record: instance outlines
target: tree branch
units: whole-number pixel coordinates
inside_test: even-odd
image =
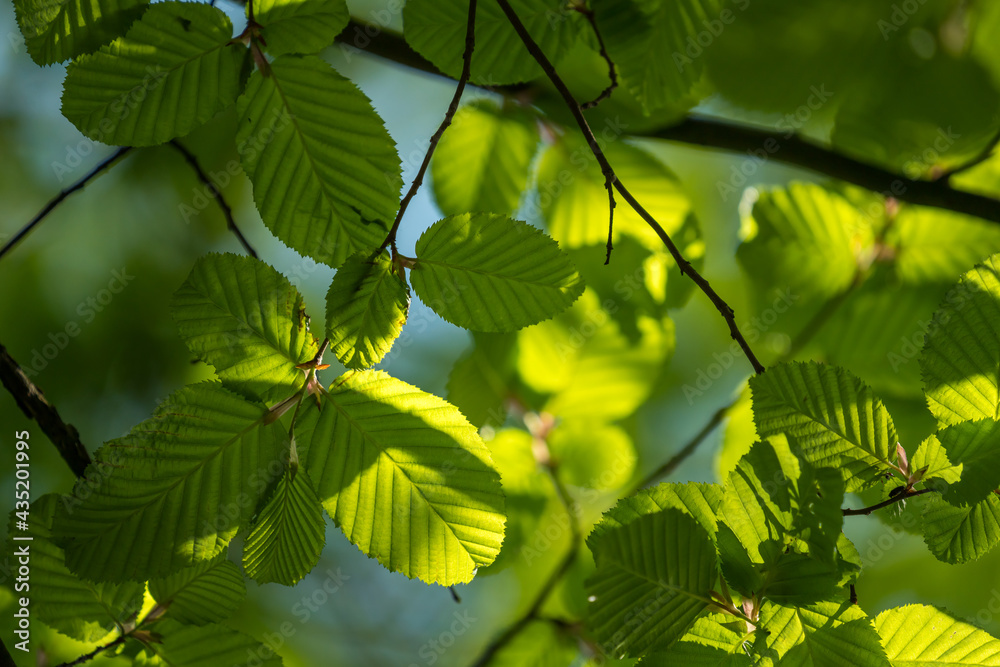
[[[800,167],[880,193],[888,192],[898,200],[982,218],[990,222],[1000,223],[1000,200],[951,188],[945,177],[934,181],[914,181],[894,172],[859,161],[794,135],[709,118],[692,116],[672,126],[648,131],[635,132],[633,136],[644,136],[712,149],[743,154],[760,149],[770,140],[769,146],[777,145],[779,149],[767,155],[768,159]],[[433,74],[444,76],[439,70],[409,47],[401,36],[354,19],[336,41],[408,67]],[[524,86],[496,87],[497,92],[508,93],[523,90]]]
[[[732,338],[737,341],[757,374],[763,372],[764,368],[754,354],[736,324],[734,311],[711,287],[708,282],[683,256],[663,228],[637,201],[618,178],[599,145],[579,105],[548,59],[517,16],[507,0],[496,0],[526,47],[564,99],[599,164],[606,179],[606,184],[609,190],[612,186],[658,235],[676,262],[682,274],[687,274],[711,301],[728,324]]]
[[[583,14],[591,26],[598,42],[599,52],[602,57],[608,65],[608,74],[610,81],[609,85],[594,99],[581,105],[582,110],[586,110],[595,107],[602,101],[608,98],[618,85],[617,71],[615,65],[608,52],[601,33],[599,29],[592,9],[585,6],[576,6],[575,8],[579,13]]]
[[[237,226],[233,216],[231,208],[216,185],[204,171],[193,154],[176,139],[172,139],[169,144],[179,152],[195,173],[197,177],[208,189],[222,211],[227,222],[227,227],[236,237],[247,253],[255,259],[259,256]]]
[[[129,636],[126,634],[122,634],[114,640],[105,645],[98,647],[92,651],[70,662],[62,663],[56,667],[72,667],[83,664],[94,658],[101,653],[105,651],[113,648],[123,643]]]
[[[68,188],[64,189],[52,199],[0,249],[0,260],[8,253],[55,209],[62,201],[75,192],[84,188],[88,183],[114,164],[131,150],[131,147],[121,147],[111,155],[96,166],[82,178]]]
[[[64,422],[55,407],[49,403],[41,390],[36,387],[4,347],[0,343],[0,380],[13,397],[24,414],[38,423],[42,430],[49,438],[77,477],[82,477],[86,468],[91,462],[89,454],[81,442],[76,428]]]
[[[935,490],[930,488],[918,490],[910,489],[904,492],[899,493],[886,500],[871,506],[865,508],[855,509],[844,508],[842,511],[843,516],[848,516],[869,515],[878,510],[889,506],[913,497],[925,494]]]
[[[386,238],[379,249],[379,253],[390,245],[395,258],[396,252],[396,235],[403,216],[409,203],[419,189],[434,152],[445,131],[450,125],[457,110],[463,93],[471,74],[471,66],[472,56],[475,46],[475,23],[477,4],[477,0],[470,0],[465,45],[463,56],[463,68],[455,92],[444,117],[440,125],[431,138],[427,152],[409,189],[401,201],[399,210]]]

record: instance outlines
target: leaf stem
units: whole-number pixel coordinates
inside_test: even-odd
[[[399,209],[391,227],[385,239],[379,248],[380,252],[390,245],[394,256],[396,252],[396,237],[400,223],[410,202],[421,186],[427,169],[438,144],[445,131],[449,127],[458,108],[462,95],[471,76],[471,68],[472,56],[475,46],[475,23],[477,4],[477,0],[470,0],[463,60],[463,68],[454,94],[442,121],[430,140],[427,152],[409,189],[401,200]]]
[[[868,507],[857,509],[852,509],[846,508],[842,509],[843,516],[848,516],[869,515],[878,510],[892,505],[907,499],[935,491],[935,489],[929,488],[925,488],[920,490],[909,489],[877,504]]]

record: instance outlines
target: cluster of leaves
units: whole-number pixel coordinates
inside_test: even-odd
[[[847,593],[863,564],[843,530],[845,492],[921,504],[925,540],[935,556],[952,564],[978,558],[1000,543],[1000,462],[992,441],[1000,429],[1000,254],[957,277],[1000,247],[999,229],[840,186],[802,184],[756,193],[738,258],[760,304],[788,292],[804,303],[774,327],[829,363],[785,361],[800,345],[788,348],[731,409],[722,465],[724,484],[666,484],[632,493],[637,415],[675,349],[670,310],[682,306],[693,291],[655,233],[631,210],[617,210],[613,232],[616,272],[602,266],[607,229],[605,178],[584,141],[564,132],[543,98],[533,107],[483,98],[461,108],[430,164],[435,198],[445,217],[423,232],[410,259],[392,244],[402,182],[397,149],[365,94],[315,54],[332,43],[351,18],[344,0],[262,0],[248,5],[248,28],[237,37],[223,11],[200,3],[85,0],[50,3],[15,1],[29,53],[40,65],[68,61],[62,112],[87,137],[112,145],[153,146],[183,136],[233,105],[239,122],[233,139],[264,224],[288,247],[338,269],[327,296],[323,343],[312,333],[302,296],[282,274],[258,259],[213,253],[198,260],[170,306],[190,352],[214,368],[218,379],[180,389],[126,436],[106,444],[71,494],[36,499],[27,518],[34,538],[33,612],[58,632],[90,642],[114,632],[136,640],[123,648],[139,664],[205,665],[257,656],[260,664],[280,664],[270,649],[222,623],[246,596],[244,578],[293,586],[315,567],[325,542],[325,512],[357,547],[388,569],[429,583],[451,585],[508,567],[524,579],[557,557],[550,528],[587,583],[556,615],[586,620],[586,634],[609,659],[642,657],[642,663],[856,665],[931,663],[986,665],[1000,660],[1000,641],[936,608],[912,604],[868,619]],[[803,15],[777,0],[735,4],[744,13],[703,57],[691,55],[690,26],[710,26],[735,9],[716,0],[576,2],[511,0],[529,32],[558,65],[598,53],[595,25],[622,84],[610,103],[655,119],[673,118],[715,90],[737,104],[778,113],[796,111],[816,91],[784,87],[783,68],[806,68],[837,92],[831,145],[924,176],[977,156],[997,128],[990,48],[979,43],[969,58],[942,50],[916,64],[877,47],[881,34],[858,39],[853,27],[889,14],[888,2],[844,2],[844,23],[815,36]],[[411,287],[441,318],[473,332],[474,344],[451,371],[448,402],[377,370],[406,325]],[[696,267],[705,248],[692,204],[669,169],[610,126],[600,137],[616,172]],[[952,107],[914,102],[907,118],[881,113],[888,102],[879,78],[842,94],[840,84],[874,56],[913,68],[899,80],[959,80],[986,96],[955,121]],[[403,11],[407,43],[447,75],[461,72],[468,1],[410,0]],[[500,86],[535,79],[542,73],[495,2],[479,3],[472,82]],[[567,625],[534,618],[493,660],[514,665],[525,651],[566,667],[578,654]],[[897,428],[875,390],[927,404],[937,422],[934,434],[916,442]],[[773,51],[746,46],[768,30],[804,36],[814,47],[772,63]],[[945,155],[913,165],[906,160],[952,120],[963,128]],[[782,86],[732,76],[735,55],[755,58]],[[934,312],[918,362],[897,343]],[[328,348],[347,370],[326,387],[316,377]],[[915,25],[944,24],[952,15],[927,2],[909,20]],[[229,559],[230,543],[243,531],[242,571]],[[513,218],[527,203],[547,232]],[[833,307],[839,316],[817,334],[815,322]],[[979,8],[985,32],[997,13]]]

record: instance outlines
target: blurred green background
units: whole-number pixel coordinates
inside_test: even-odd
[[[26,369],[92,451],[148,416],[162,398],[185,384],[211,376],[210,368],[194,362],[177,335],[166,304],[196,258],[210,251],[241,251],[214,202],[186,223],[179,207],[195,202],[199,184],[176,150],[161,147],[134,151],[117,166],[59,207],[32,235],[0,263],[0,341]],[[526,572],[505,571],[458,588],[463,602],[456,604],[447,590],[391,574],[359,552],[331,524],[320,565],[295,588],[249,583],[249,599],[232,622],[261,639],[286,629],[280,652],[288,665],[464,665],[520,611],[545,573],[544,563]],[[0,166],[0,242],[8,238],[57,192],[77,179],[114,149],[86,141],[58,111],[64,67],[37,68],[22,48],[11,3],[1,3],[0,14]],[[1000,574],[998,552],[963,567],[939,563],[920,539],[877,517],[849,519],[845,526],[868,565],[858,585],[860,603],[869,614],[910,601],[941,605],[997,634],[1000,630]],[[636,478],[668,459],[737,391],[750,370],[741,357],[691,405],[682,390],[731,343],[722,319],[701,294],[675,313],[678,347],[653,399],[640,411],[636,446],[640,459]],[[735,255],[739,240],[741,197],[720,198],[718,182],[746,157],[657,142],[644,143],[678,175],[693,201],[707,242],[705,275],[736,310],[740,323],[755,315]],[[407,185],[450,98],[454,83],[360,54],[348,58],[335,46],[324,55],[372,99],[400,150]],[[407,327],[384,369],[438,396],[444,395],[448,369],[470,343],[469,335],[436,316],[414,298]],[[287,249],[264,228],[253,205],[248,180],[241,174],[223,189],[240,227],[263,259],[285,274],[303,293],[316,323],[333,271]],[[27,420],[6,392],[0,394],[0,457],[0,507],[5,513],[13,504],[13,433],[25,429],[31,432],[32,496],[69,490],[73,476],[37,426]],[[237,155],[230,139],[235,121],[232,109],[183,140],[208,170],[218,171]],[[410,255],[418,234],[440,217],[426,186],[412,203],[399,236],[400,252]],[[720,430],[672,475],[671,480],[717,481],[715,462]],[[52,664],[76,657],[88,649],[34,624],[33,644],[46,650]],[[815,176],[768,160],[748,180],[746,186],[782,184]],[[789,344],[784,333],[765,334],[756,346],[765,363]],[[925,416],[902,402],[897,422],[915,434],[926,428]],[[41,350],[73,321],[80,329],[51,360]],[[94,305],[117,271],[134,277],[108,303]],[[0,593],[0,632],[10,648],[10,594]],[[365,17],[394,3],[351,1],[354,16]],[[714,97],[700,110],[739,115],[741,111]],[[331,575],[343,584],[330,596],[318,593]],[[220,1],[237,26],[242,25],[240,7]],[[398,30],[402,21],[396,13],[390,26]]]

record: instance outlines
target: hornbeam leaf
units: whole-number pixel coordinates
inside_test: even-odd
[[[237,96],[241,68],[248,52],[240,43],[232,44],[232,24],[221,10],[204,4],[185,2],[163,2],[152,5],[125,35],[93,54],[81,56],[68,67],[62,100],[62,113],[87,137],[111,145],[151,146],[187,134],[233,103]]]
[[[884,611],[875,618],[875,626],[890,662],[896,667],[979,666],[1000,666],[1000,641],[985,631],[970,624],[956,619],[940,609],[925,605],[913,604]]]
[[[889,468],[898,438],[890,416],[882,403],[864,383],[847,370],[817,363],[792,362],[772,366],[765,373],[750,379],[755,422],[759,436],[765,439],[782,434],[795,438],[804,456],[814,466],[839,468],[845,479],[846,491],[861,490],[877,483],[881,474]]]
[[[1000,305],[1000,255],[994,255],[964,275],[956,286],[949,291],[944,302],[929,325],[920,362],[929,409],[942,425],[983,418],[997,419],[1000,414]]]
[[[321,410],[312,404],[303,411],[295,428],[302,464],[311,477],[325,509],[351,541],[390,570],[431,583],[446,585],[471,581],[476,569],[494,562],[504,536],[504,503],[499,477],[486,446],[457,408],[436,397],[378,371],[359,371],[340,377],[321,398]]]
[[[551,238],[524,222],[488,212],[452,216],[440,220],[423,233],[416,245],[417,260],[411,271],[412,286],[424,303],[449,322],[474,331],[505,332],[522,328],[552,317],[570,306],[583,292],[584,285],[568,257]]]
[[[142,582],[108,583],[94,583],[82,580],[66,568],[64,551],[52,541],[51,526],[59,500],[55,494],[47,494],[35,500],[30,507],[26,530],[15,528],[13,512],[9,529],[9,536],[31,537],[30,541],[7,540],[8,553],[15,554],[27,545],[29,555],[30,583],[31,614],[64,635],[86,642],[98,641],[119,624],[124,622],[141,607],[144,588]],[[11,565],[17,562],[17,557],[11,556]]]
[[[259,583],[275,582],[290,586],[302,579],[317,563],[325,542],[325,524],[322,506],[306,471],[300,469],[295,474],[288,470],[262,511],[244,545],[243,563],[246,574]]]
[[[494,102],[481,100],[460,108],[447,132],[442,137],[431,162],[432,185],[437,206],[447,215],[455,215],[470,211],[512,214],[517,210],[522,193],[527,187],[533,158],[540,139],[534,118],[526,112],[516,107],[500,109]]]
[[[975,421],[959,423],[942,429],[936,434],[939,442],[946,452],[948,460],[955,466],[961,466],[961,478],[950,484],[944,496],[946,500],[955,504],[971,504],[981,501],[1000,486],[1000,423],[992,419],[984,419]]]
[[[280,476],[287,455],[288,437],[280,422],[267,423],[268,411],[261,403],[251,403],[215,383],[202,383],[184,388],[169,397],[150,419],[136,426],[128,436],[105,445],[98,453],[75,495],[55,517],[53,533],[66,551],[67,566],[83,578],[100,581],[140,580],[166,575],[193,564],[215,558],[251,516],[269,482]]]
[[[168,617],[181,623],[201,625],[217,622],[229,617],[242,603],[246,597],[246,587],[243,576],[235,564],[225,558],[225,553],[216,558],[179,571],[167,577],[148,581],[150,594],[158,604],[166,606]]]
[[[669,508],[653,514],[646,514],[622,526],[605,531],[589,543],[598,569],[587,581],[586,586],[589,602],[589,624],[605,651],[614,657],[639,656],[649,651],[666,649],[684,634],[709,606],[709,597],[717,578],[716,552],[709,534],[694,519],[677,509]]]
[[[469,8],[469,0],[409,0],[403,9],[404,35],[409,46],[426,58],[445,74],[458,78],[461,71]],[[483,2],[477,4],[475,53],[471,65],[471,81],[478,84],[499,85],[527,81],[541,75],[541,70],[523,44],[497,3]],[[511,0],[510,4],[528,31],[547,55],[557,64],[576,42],[580,31],[588,28],[579,13],[560,0]]]
[[[145,656],[136,664],[149,665],[167,665],[171,667],[217,667],[221,665],[247,665],[252,664],[256,667],[280,667],[284,661],[276,654],[273,646],[263,644],[243,633],[220,624],[196,625],[183,625],[164,617],[149,628],[159,636],[160,641],[148,642]],[[160,661],[149,659],[150,654],[157,656]]]
[[[978,559],[993,549],[1000,541],[1000,497],[991,492],[984,500],[969,506],[955,506],[935,494],[929,494],[924,497],[923,529],[925,542],[932,553],[940,560],[950,563],[962,563]]]
[[[254,198],[265,225],[289,247],[334,267],[359,249],[378,247],[383,240],[398,208],[398,196],[402,184],[400,162],[395,145],[367,97],[355,85],[317,57],[281,56],[270,64],[269,76],[255,71],[237,103],[239,126],[236,139],[244,170],[253,183]]]
[[[47,65],[65,61],[85,53],[90,53],[124,33],[146,8],[148,4],[143,0],[60,0],[56,2],[45,0],[16,0],[14,4],[18,24],[23,35],[28,53],[38,65]]]
[[[686,40],[698,31],[694,26],[708,25],[711,20],[717,20],[724,3],[719,0],[612,0],[594,4],[594,17],[606,44],[609,55],[619,69],[622,84],[629,89],[642,104],[646,114],[669,105],[675,106],[683,99],[692,97],[696,85],[702,77],[704,62],[697,57],[693,59],[685,55],[691,48]]]
[[[381,361],[399,335],[406,321],[410,299],[409,288],[405,281],[395,270],[392,262],[385,252],[374,256],[371,250],[365,250],[350,256],[337,271],[327,295],[327,333],[332,351],[347,368],[368,368]]]
[[[806,607],[784,607],[766,601],[761,611],[758,626],[769,633],[764,639],[764,649],[760,651],[762,659],[760,665],[787,667],[890,667],[878,635],[869,620],[858,606],[845,603],[826,602]]]
[[[219,377],[230,387],[267,401],[280,400],[290,395],[304,383],[304,373],[295,367],[312,359],[319,350],[315,338],[310,334],[302,297],[286,278],[268,265],[254,258],[227,254],[208,254],[196,262],[188,278],[173,296],[171,310],[181,336],[191,351],[216,368]]]
[[[587,538],[588,544],[599,539],[606,532],[625,525],[647,514],[655,513],[668,508],[678,509],[695,519],[699,524],[714,539],[718,519],[717,515],[723,502],[723,489],[720,485],[689,482],[684,484],[676,483],[664,483],[640,491],[622,499],[612,508],[606,512]]]
[[[254,6],[256,22],[262,26],[261,34],[263,46],[270,55],[277,56],[292,53],[308,54],[317,52],[330,45],[349,22],[350,14],[345,0],[256,0]]]

